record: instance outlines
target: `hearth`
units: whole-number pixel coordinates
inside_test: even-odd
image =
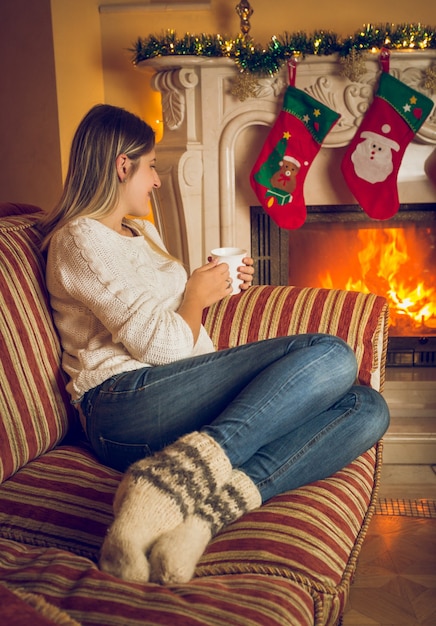
[[[405,337],[390,336],[388,343],[387,366],[403,368],[408,367],[436,367],[436,336]]]

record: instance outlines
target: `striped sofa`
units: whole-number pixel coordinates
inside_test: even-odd
[[[330,625],[339,624],[362,543],[374,509],[381,462],[381,442],[334,476],[278,496],[221,531],[211,542],[198,565],[195,578],[188,583],[169,586],[127,583],[99,570],[97,564],[99,548],[112,516],[112,500],[121,474],[99,463],[88,446],[65,393],[58,338],[54,331],[44,283],[44,257],[39,251],[40,235],[35,225],[39,209],[26,205],[1,204],[0,209],[0,600],[2,623],[18,625],[112,626],[239,626]],[[387,338],[387,304],[383,297],[343,291],[308,288],[257,286],[243,294],[226,299],[205,312],[204,321],[218,349],[276,335],[318,331],[340,335],[354,348],[359,362],[359,383],[382,388]]]

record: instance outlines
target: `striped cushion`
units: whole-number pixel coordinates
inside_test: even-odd
[[[198,565],[196,573],[200,576],[235,574],[247,572],[282,577],[299,582],[310,589],[323,605],[327,619],[323,624],[334,625],[342,613],[348,596],[349,586],[357,564],[357,558],[375,507],[374,480],[378,483],[381,464],[382,444],[379,444],[331,477],[283,494],[272,499],[258,509],[245,515],[240,519],[226,528],[213,539]]]
[[[0,578],[12,588],[17,587],[28,592],[42,595],[46,600],[64,611],[83,626],[93,626],[97,624],[107,626],[239,626],[308,626],[321,623],[322,609],[309,590],[291,580],[263,575],[223,576],[196,579],[185,585],[162,586],[151,584],[128,584],[98,570],[92,562],[84,558],[55,549],[46,550],[36,547],[30,548],[13,541],[0,540]]]
[[[379,444],[332,477],[278,496],[226,528],[213,539],[197,567],[196,576],[202,578],[253,574],[264,577],[281,577],[303,585],[331,617],[324,623],[333,625],[343,609],[361,545],[374,509],[373,482],[380,472],[381,448]],[[112,519],[112,499],[120,478],[120,473],[100,465],[91,452],[71,446],[61,446],[28,464],[0,487],[0,537],[30,545],[54,549],[63,549],[96,563],[105,532]]]
[[[65,549],[97,561],[100,547],[107,528],[112,520],[112,500],[122,474],[100,464],[92,453],[85,448],[74,446],[61,446],[30,462],[7,481],[0,485],[0,537],[11,539],[32,545]]]
[[[54,626],[80,626],[80,624],[66,613],[47,602],[42,596],[26,592],[16,588],[12,591],[3,584],[0,584],[0,605],[2,608],[2,617],[3,623],[12,626]]]
[[[372,386],[377,389],[382,389],[388,328],[388,308],[386,299],[380,296],[342,290],[315,288],[256,286],[237,296],[228,297],[210,308],[205,314],[203,321],[217,349],[231,347],[253,341],[284,335],[319,332],[337,335],[347,341],[356,353],[359,367],[358,379],[361,384]]]
[[[0,372],[0,483],[28,462],[56,445],[67,432],[69,403],[65,391],[65,385],[60,367],[60,353],[59,344],[50,316],[44,281],[44,260],[38,249],[40,237],[33,225],[37,216],[13,216],[0,219],[0,360],[2,366]]]

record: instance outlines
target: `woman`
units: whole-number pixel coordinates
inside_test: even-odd
[[[57,207],[40,223],[46,235],[43,247],[48,248],[47,283],[63,350],[63,367],[69,378],[68,389],[93,449],[103,463],[126,472],[116,494],[114,504],[115,519],[103,543],[100,568],[126,579],[166,583],[188,581],[209,540],[220,528],[279,493],[331,475],[371,447],[385,432],[390,417],[383,398],[371,388],[354,386],[357,368],[354,354],[345,342],[333,336],[320,334],[276,338],[216,353],[201,322],[203,309],[231,293],[228,265],[208,262],[188,276],[180,263],[168,254],[153,224],[136,219],[147,214],[151,190],[159,186],[152,129],[137,117],[115,106],[99,105],[92,108],[79,125],[73,141],[63,194]],[[253,276],[252,258],[246,258],[239,272],[243,290],[249,288]]]

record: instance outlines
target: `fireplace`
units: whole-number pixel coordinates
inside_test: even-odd
[[[342,76],[338,58],[334,54],[328,57],[308,56],[298,65],[297,86],[340,113],[341,117],[326,138],[307,175],[304,191],[308,212],[306,223],[298,230],[279,232],[261,211],[250,215],[250,208],[258,201],[249,185],[249,174],[271,126],[277,117],[288,81],[286,67],[272,77],[257,78],[255,98],[239,99],[231,92],[238,73],[231,59],[178,56],[159,57],[140,63],[140,67],[154,70],[152,85],[162,96],[163,137],[158,146],[158,166],[163,185],[155,199],[155,208],[164,238],[171,252],[180,257],[190,269],[203,265],[212,248],[220,246],[251,247],[252,256],[257,258],[257,277],[260,284],[297,284],[373,291],[387,296],[391,304],[391,337],[433,337],[435,333],[435,310],[429,308],[435,300],[435,264],[434,237],[436,186],[427,176],[426,165],[436,154],[436,108],[428,117],[405,152],[398,176],[398,186],[401,208],[393,218],[383,222],[372,220],[358,207],[341,174],[340,164],[345,151],[371,102],[380,67],[378,54],[367,56],[365,74],[355,83]],[[391,74],[436,100],[436,95],[423,87],[425,74],[436,62],[436,50],[392,51],[390,63]],[[401,271],[400,277],[388,266],[395,261]],[[257,242],[252,241],[253,230],[257,232]],[[386,251],[386,258],[379,257],[380,250]]]
[[[386,222],[370,220],[356,205],[309,206],[306,223],[298,230],[283,231],[276,226],[260,207],[251,207],[251,245],[255,260],[258,284],[289,284],[301,286],[347,289],[376,293],[389,299],[390,313],[388,366],[411,367],[436,367],[436,204],[401,205],[398,215]]]

